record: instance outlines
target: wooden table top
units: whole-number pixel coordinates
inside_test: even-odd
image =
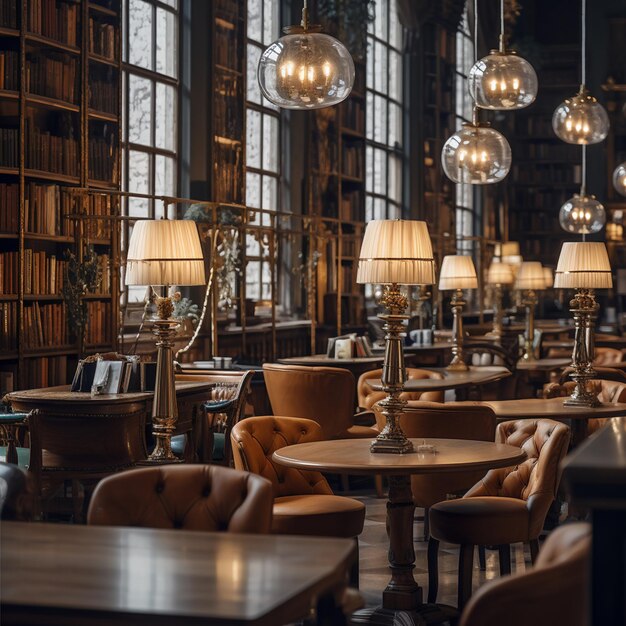
[[[564,402],[569,398],[563,397],[540,399],[529,398],[525,399],[454,402],[446,403],[446,407],[461,407],[470,405],[479,406],[490,406],[499,418],[513,419],[532,418],[575,419],[583,419],[603,417],[617,417],[626,415],[626,403],[607,403],[595,408],[564,406]]]
[[[517,465],[527,457],[519,447],[482,441],[447,439],[411,439],[415,447],[425,444],[435,446],[437,452],[415,452],[402,455],[370,452],[370,439],[344,439],[304,443],[283,447],[273,453],[273,460],[279,464],[300,469],[355,474],[393,474],[397,475],[434,473],[456,471],[463,469],[480,470]]]
[[[11,392],[4,397],[10,403],[13,399],[22,402],[38,402],[42,401],[53,404],[57,403],[80,402],[94,404],[129,403],[133,402],[151,400],[155,392],[137,392],[114,394],[104,394],[93,396],[88,392],[72,392],[69,385],[45,388],[33,389]],[[177,395],[204,391],[212,385],[208,380],[200,382],[176,382],[176,389]]]
[[[294,621],[307,615],[312,599],[343,584],[355,556],[354,542],[348,539],[202,532],[34,523],[3,522],[1,537],[1,600],[3,625],[21,624],[149,624],[155,626],[177,624],[232,625],[237,624],[275,625]]]
[[[327,356],[323,354],[293,357],[277,359],[277,362],[282,364],[297,365],[320,366],[338,366],[350,364],[381,364],[384,360],[384,356],[360,357],[345,359],[339,359]]]
[[[480,385],[498,381],[511,375],[511,373],[507,368],[498,366],[470,366],[468,371],[458,371],[435,367],[421,368],[430,371],[443,375],[444,379],[410,379],[406,381],[403,387],[405,391],[431,391],[455,389],[473,385]],[[380,379],[372,379],[367,381],[370,387],[378,391],[382,390],[382,383]]]
[[[560,369],[569,366],[571,363],[571,358],[543,358],[532,361],[525,361],[521,360],[517,362],[517,370],[534,371],[548,371]]]

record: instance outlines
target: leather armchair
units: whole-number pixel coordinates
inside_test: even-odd
[[[589,580],[588,574],[591,546],[591,526],[585,523],[573,523],[557,528],[547,538],[533,568],[523,573],[487,582],[469,601],[460,619],[460,626],[529,626],[553,626],[558,623],[570,626],[588,626],[587,615]]]
[[[496,442],[517,446],[523,449],[528,459],[514,467],[491,470],[460,499],[435,504],[430,510],[430,537],[428,549],[429,583],[429,602],[435,602],[438,589],[438,547],[440,541],[460,544],[458,584],[458,605],[461,610],[471,595],[474,545],[499,545],[501,574],[510,573],[510,543],[525,542],[530,543],[531,557],[534,564],[538,551],[538,537],[544,524],[546,515],[555,496],[560,478],[560,463],[567,451],[569,440],[569,428],[564,424],[547,419],[533,420],[506,421],[497,426]]]
[[[101,481],[95,489],[88,511],[87,524],[212,531],[224,531],[240,533],[268,533],[271,526],[272,502],[272,486],[268,480],[251,473],[212,465],[166,465],[132,470],[111,476]]]
[[[263,416],[247,418],[234,426],[231,435],[235,467],[263,476],[271,481],[274,495],[272,532],[280,534],[293,534],[340,537],[357,537],[363,529],[365,510],[364,504],[351,498],[334,495],[328,483],[321,473],[313,471],[303,471],[276,464],[272,459],[273,452],[287,445],[324,440],[323,431],[319,424],[311,420],[291,417]]]
[[[265,382],[274,415],[286,416],[310,419],[321,425],[322,439],[359,438],[374,438],[380,433],[377,429],[367,426],[354,425],[355,379],[351,372],[340,368],[272,364],[263,364]]]
[[[359,408],[367,410],[372,409],[375,403],[385,398],[386,394],[381,391],[376,391],[369,386],[368,381],[375,379],[380,379],[382,375],[382,368],[362,373],[357,382],[357,392]],[[401,399],[409,401],[417,401],[444,402],[444,391],[427,391],[425,392],[404,392],[400,395]],[[430,371],[426,369],[408,368],[406,370],[408,380],[435,379],[439,380],[443,379],[443,375],[438,372]]]

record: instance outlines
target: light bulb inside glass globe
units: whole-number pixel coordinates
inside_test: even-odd
[[[538,87],[538,80],[533,66],[513,51],[501,50],[491,50],[489,55],[476,62],[470,70],[468,79],[469,83],[469,91],[477,106],[487,109],[496,110],[521,109],[531,104],[536,98]]]
[[[511,150],[507,140],[502,134],[486,125],[467,123],[447,140],[442,149],[442,164],[445,174],[453,181],[458,183],[481,184],[497,183],[505,178],[509,171],[511,163]]]
[[[605,210],[602,204],[596,200],[594,196],[583,193],[576,194],[562,205],[559,214],[559,221],[562,228],[567,232],[579,234],[590,234],[598,232],[602,229],[606,221],[606,217]]]
[[[616,191],[622,196],[626,196],[626,162],[624,162],[619,165],[615,168],[613,175],[613,184]]]
[[[562,102],[553,113],[552,124],[555,134],[563,141],[567,143],[584,145],[598,143],[604,140],[608,133],[610,125],[608,115],[603,106],[590,94],[583,84],[577,95]]]
[[[321,108],[337,104],[347,98],[351,91],[354,82],[355,70],[353,60],[349,52],[340,41],[329,35],[296,27],[291,27],[288,34],[270,45],[263,53],[260,59],[257,72],[259,83],[265,97],[279,107],[293,109],[310,109]]]

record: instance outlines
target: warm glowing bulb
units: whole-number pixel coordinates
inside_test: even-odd
[[[582,85],[579,93],[575,96],[564,101],[553,113],[552,124],[555,134],[562,140],[568,143],[583,145],[599,143],[606,138],[610,126],[607,112],[601,104],[585,89]]]
[[[615,168],[613,175],[613,184],[616,191],[622,196],[626,196],[626,162],[624,162],[619,165]]]
[[[594,196],[585,194],[576,194],[564,203],[561,208],[559,214],[559,221],[562,228],[568,232],[579,234],[590,234],[600,231],[606,222],[606,217],[605,210],[601,203],[596,200]]]

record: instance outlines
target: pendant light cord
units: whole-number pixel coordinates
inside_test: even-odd
[[[500,38],[499,45],[500,43],[500,51],[503,52],[505,51],[505,42],[504,38],[505,34],[505,19],[504,14],[505,16],[504,0],[501,0],[500,5],[500,25],[501,29]]]
[[[581,0],[582,4],[581,19],[582,19],[581,38],[581,50],[582,84],[585,85],[586,83],[586,0]]]
[[[478,0],[474,0],[474,59],[474,65],[478,60],[478,41],[477,43],[478,35]]]

